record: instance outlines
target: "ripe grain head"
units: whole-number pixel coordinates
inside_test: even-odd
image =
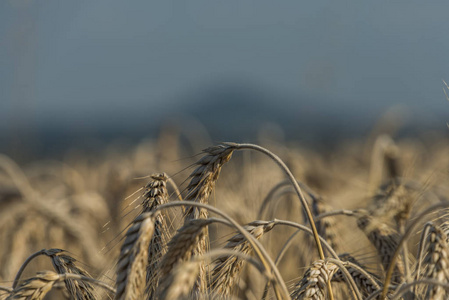
[[[121,248],[121,250],[117,265],[117,275],[116,282],[117,290],[116,299],[125,299],[130,300],[142,298],[146,284],[146,271],[148,260],[148,249],[154,230],[154,219],[155,217],[153,213],[144,213],[137,217],[127,232],[125,240]]]

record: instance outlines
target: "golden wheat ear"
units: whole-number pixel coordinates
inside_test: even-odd
[[[193,250],[198,247],[198,243],[202,240],[205,234],[207,226],[213,222],[215,222],[215,219],[211,218],[209,219],[193,219],[180,228],[168,244],[168,248],[167,252],[163,257],[158,268],[160,283],[163,283],[169,276],[178,263],[189,260],[192,256]],[[208,285],[202,281],[207,279],[199,277],[198,281],[200,281],[196,286],[198,289],[198,285]],[[200,262],[200,269],[203,264],[205,262]]]
[[[212,272],[212,282],[210,289],[216,293],[225,296],[231,295],[232,289],[238,281],[243,265],[244,261],[236,256],[225,255],[218,258],[213,262],[216,264]],[[224,248],[237,251],[244,254],[248,254],[253,250],[246,238],[240,232],[229,239]],[[255,238],[259,239],[267,232],[273,228],[275,222],[259,221],[254,221],[243,227]]]
[[[190,181],[187,187],[187,193],[185,197],[185,201],[195,201],[201,203],[207,203],[209,197],[215,186],[216,181],[217,181],[221,170],[224,164],[228,162],[231,158],[234,150],[232,146],[225,144],[222,144],[210,147],[204,150],[203,149],[204,156],[194,164],[198,167],[190,174]],[[197,207],[188,207],[185,213],[187,221],[191,219],[203,218],[207,218],[207,211]]]
[[[154,231],[149,247],[148,252],[146,275],[146,284],[147,288],[146,292],[148,299],[152,299],[156,290],[159,279],[159,272],[157,272],[157,265],[159,264],[160,260],[167,250],[167,244],[171,237],[167,219],[168,217],[164,210],[162,211],[155,216]],[[167,182],[168,176],[164,173],[151,175],[151,181],[146,185],[142,203],[143,209],[143,213],[150,212],[156,209],[160,206],[168,202]]]
[[[191,297],[192,290],[199,274],[200,268],[200,261],[189,261],[187,262],[183,262],[177,265],[172,271],[169,275],[161,284],[160,291],[157,299],[163,300],[180,299],[190,299]]]
[[[429,233],[427,239],[427,248],[426,255],[424,258],[424,264],[426,267],[424,274],[425,278],[437,280],[442,283],[449,283],[449,246],[447,240],[448,238],[445,232],[439,226],[435,225],[430,227]],[[425,298],[439,300],[448,299],[449,295],[448,291],[441,286],[429,285],[427,289]]]
[[[146,274],[148,259],[148,248],[154,232],[154,226],[155,214],[151,212],[149,213],[143,213],[136,218],[127,232],[125,240],[122,245],[117,265],[117,276],[116,281],[117,291],[115,299],[125,300],[133,300],[142,299],[145,290],[146,282]]]
[[[296,285],[291,295],[292,300],[301,300],[305,299],[316,300],[324,300],[328,292],[327,289],[327,282],[331,280],[333,276],[338,270],[338,266],[332,263],[320,260],[314,262],[310,268],[306,272],[303,277]]]
[[[203,150],[204,155],[200,160],[196,162],[196,168],[190,175],[190,181],[187,187],[187,193],[185,197],[185,201],[193,201],[201,203],[208,203],[208,199],[214,188],[222,168],[224,164],[228,162],[231,158],[234,150],[232,146],[227,144],[220,144]],[[191,220],[200,218],[204,219],[208,218],[208,211],[205,209],[191,206],[186,209],[185,214],[185,224]],[[206,227],[204,233],[196,245],[196,247],[191,250],[193,255],[201,256],[206,252],[209,247],[209,235]],[[207,280],[206,276],[207,271],[204,262],[201,262],[198,283],[196,288],[198,289],[200,293],[205,293],[207,288]]]
[[[7,299],[39,300],[44,299],[45,295],[51,290],[56,282],[60,279],[59,275],[53,272],[47,271],[45,272],[39,272],[36,276],[26,280],[16,289],[15,289]]]

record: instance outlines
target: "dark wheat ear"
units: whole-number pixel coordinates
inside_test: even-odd
[[[238,278],[243,266],[243,261],[240,257],[226,255],[218,258],[214,261],[216,265],[212,271],[212,283],[210,287],[211,290],[216,293],[225,296],[229,296],[231,293],[233,288],[238,281]],[[229,239],[224,248],[234,250],[246,254],[251,252],[252,248],[246,238],[240,232]],[[263,235],[274,227],[274,222],[260,221],[254,221],[245,226],[244,229],[246,230],[257,239],[260,239]]]
[[[146,284],[146,272],[148,260],[148,249],[154,230],[154,221],[155,217],[154,213],[143,213],[136,218],[127,232],[125,240],[121,248],[117,266],[117,273],[116,284],[117,290],[115,299],[125,300],[133,300],[142,299]]]
[[[366,271],[366,267],[359,263],[354,257],[347,253],[339,255],[340,260],[344,262],[349,262],[352,264],[345,266],[347,270],[356,284],[358,289],[359,289],[365,298],[380,288],[381,284],[379,278],[375,275]],[[340,270],[338,270],[333,277],[332,281],[338,282],[342,282],[345,280],[343,272]]]
[[[387,270],[389,266],[400,240],[399,234],[394,229],[383,223],[378,222],[373,218],[363,213],[358,219],[357,222],[358,227],[362,230],[376,249],[384,269]],[[404,277],[404,265],[402,259],[398,259],[394,268],[394,273],[392,278],[392,282],[398,284],[402,282]]]

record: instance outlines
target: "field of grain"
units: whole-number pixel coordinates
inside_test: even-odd
[[[193,138],[164,134],[157,140],[149,140],[132,147],[113,146],[94,154],[71,151],[60,161],[41,160],[31,164],[20,164],[0,154],[0,299],[358,299],[449,299],[449,199],[449,144],[446,136],[428,135],[426,139],[396,139],[384,134],[373,134],[363,139],[345,142],[335,149],[317,152],[294,144],[263,141],[257,144],[233,143],[216,143],[200,148]]]

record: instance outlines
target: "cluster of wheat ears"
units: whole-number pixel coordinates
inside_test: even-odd
[[[75,190],[87,190],[85,181],[72,174],[70,184],[55,189],[50,178],[63,175],[40,172],[24,174],[13,161],[4,156],[0,157],[0,166],[4,172],[2,179],[15,188],[4,188],[1,205],[0,262],[0,299],[43,299],[47,297],[78,299],[353,299],[449,299],[449,219],[446,214],[449,203],[444,196],[446,190],[404,176],[398,169],[398,150],[393,143],[384,137],[376,142],[369,176],[368,195],[360,196],[355,187],[346,186],[340,198],[351,204],[343,209],[335,209],[330,186],[326,198],[299,178],[295,178],[291,169],[277,155],[263,147],[252,144],[223,143],[204,149],[181,192],[168,173],[153,174],[145,186],[136,192],[140,196],[122,207],[133,207],[134,214],[121,234],[114,233],[107,251],[99,249],[99,236],[106,237],[111,226],[104,223],[115,213],[106,216],[100,212],[115,204],[99,198],[115,197],[123,201],[124,196],[113,192],[120,186],[120,173],[111,179],[99,174],[97,180],[110,181],[102,197],[97,193],[71,193]],[[220,191],[214,192],[220,174],[236,151],[261,153],[277,163],[262,171],[270,177],[269,171],[280,172],[284,177],[255,206],[252,194],[230,201],[232,208],[227,211],[225,203],[212,205],[211,198],[220,201]],[[246,174],[236,166],[228,177],[227,199],[239,197],[233,189]],[[303,171],[309,183],[320,189],[327,179]],[[243,210],[259,211],[253,221],[242,223]],[[342,160],[334,172],[346,177],[349,161]],[[33,253],[28,252],[42,242],[50,245]],[[41,178],[38,188],[30,183],[33,176]],[[281,202],[287,207],[283,218],[279,218]],[[54,270],[33,272],[29,277],[23,276],[40,267]],[[91,267],[97,275],[93,276],[82,267]],[[318,170],[320,165],[302,160]],[[75,195],[56,201],[60,195]],[[64,173],[76,172],[66,166]],[[266,192],[265,186],[256,188]],[[97,179],[89,178],[95,184]]]

